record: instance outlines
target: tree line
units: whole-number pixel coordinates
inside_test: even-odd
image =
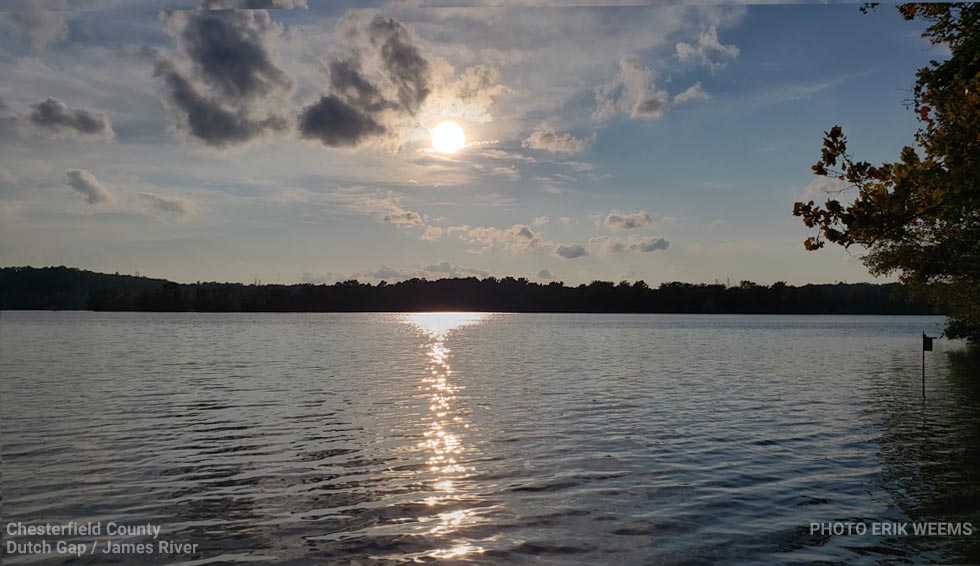
[[[897,275],[908,293],[943,303],[949,315],[944,335],[980,343],[980,4],[968,2],[948,3],[908,3],[897,6],[904,19],[926,24],[921,35],[944,55],[917,70],[908,105],[920,124],[910,144],[900,150],[897,160],[876,164],[852,156],[844,130],[837,124],[825,132],[820,159],[812,166],[813,173],[834,180],[837,186],[821,204],[812,200],[795,203],[793,214],[801,218],[805,226],[816,231],[803,242],[807,250],[819,250],[828,243],[863,250],[862,261],[873,275]],[[877,3],[863,6],[862,12],[873,12]]]
[[[333,284],[253,285],[214,282],[187,284],[133,276],[104,274],[64,267],[36,268],[32,267],[0,268],[0,309],[88,309],[100,311],[201,312],[358,312],[462,310],[508,312],[809,314],[944,314],[944,307],[921,300],[903,300],[899,284],[840,283],[793,286],[781,282],[766,286],[744,280],[735,286],[670,282],[652,288],[642,281],[614,283],[602,280],[570,287],[561,282],[539,283],[523,278],[498,278],[412,279],[395,283],[368,284],[352,280]]]

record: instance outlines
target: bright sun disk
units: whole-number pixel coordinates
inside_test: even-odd
[[[453,121],[443,121],[430,130],[433,150],[440,153],[452,154],[465,147],[465,136],[462,127],[457,123]]]

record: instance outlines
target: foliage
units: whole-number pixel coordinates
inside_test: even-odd
[[[40,268],[22,267],[0,268],[0,308],[39,309],[81,309],[86,308],[91,295],[95,292],[106,294],[136,294],[157,289],[164,284],[165,280],[115,274],[104,274],[61,266]]]
[[[803,242],[808,250],[820,249],[827,241],[848,248],[855,245],[866,250],[863,260],[873,275],[897,274],[910,291],[948,302],[951,318],[945,334],[980,341],[980,162],[980,4],[960,3],[954,4],[905,4],[898,7],[905,20],[923,20],[928,23],[923,35],[935,45],[947,47],[951,56],[943,62],[934,61],[917,72],[911,104],[920,123],[913,145],[903,148],[897,162],[876,165],[854,159],[847,149],[847,140],[840,126],[835,126],[825,133],[821,158],[813,167],[814,173],[841,181],[841,189],[821,206],[812,201],[795,203],[793,214],[819,233]],[[844,194],[857,192],[852,202],[844,201]],[[931,292],[941,287],[942,296]]]
[[[247,285],[227,283],[177,284],[169,281],[100,274],[68,268],[24,268],[0,268],[0,308],[87,308],[110,311],[291,312],[423,311],[570,312],[828,314],[931,314],[937,311],[923,300],[911,305],[893,298],[896,285],[846,284],[792,286],[780,282],[766,287],[746,280],[735,286],[667,282],[654,289],[642,281],[613,283],[600,281],[570,287],[559,281],[541,285],[523,278],[467,278],[434,280],[414,279],[391,284],[384,282],[374,285],[350,281],[327,285]],[[34,289],[33,294],[6,291]]]

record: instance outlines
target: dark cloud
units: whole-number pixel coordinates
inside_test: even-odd
[[[554,275],[548,270],[546,269],[542,269],[537,273],[537,277],[541,279],[553,279]]]
[[[359,63],[353,59],[334,59],[329,64],[329,77],[332,90],[344,99],[349,101],[354,106],[365,112],[377,113],[394,105],[385,99],[379,89],[362,74]]]
[[[583,246],[576,244],[560,244],[555,249],[555,254],[566,259],[573,259],[588,256],[588,250]]]
[[[301,136],[308,139],[316,139],[331,147],[352,147],[358,145],[367,138],[384,133],[385,129],[370,114],[363,112],[334,95],[323,96],[319,101],[301,111],[298,125]]]
[[[412,114],[416,112],[430,92],[428,79],[429,66],[418,47],[414,45],[406,28],[399,22],[392,18],[377,16],[372,21],[370,27],[372,42],[380,48],[381,59],[389,79],[397,86],[397,98],[405,110]]]
[[[242,98],[249,100],[263,97],[292,85],[292,81],[273,61],[268,41],[277,28],[265,11],[256,11],[217,13],[203,12],[171,12],[164,15],[165,22],[178,28],[181,48],[204,80],[218,94],[235,99]]]
[[[49,137],[60,138],[80,138],[113,139],[115,135],[110,121],[106,113],[93,111],[83,108],[71,109],[63,102],[54,98],[48,98],[31,106],[32,110],[28,115],[21,118],[21,122],[26,124],[35,133]]]
[[[165,28],[178,42],[177,56],[169,57],[156,53],[155,75],[164,81],[167,105],[173,112],[178,130],[211,146],[222,147],[243,143],[266,134],[287,130],[289,126],[283,109],[293,86],[293,80],[274,62],[272,44],[281,30],[264,9],[235,11],[164,12],[161,17]]]
[[[299,128],[301,136],[308,139],[317,139],[325,145],[332,147],[351,147],[356,146],[366,139],[385,133],[387,129],[378,122],[378,114],[394,105],[385,99],[379,89],[362,74],[359,61],[352,58],[331,60],[328,65],[330,86],[334,94],[323,96],[317,102],[303,110],[299,118]]]
[[[396,135],[398,129],[391,126],[402,120],[411,119],[432,91],[429,84],[430,66],[422,51],[414,44],[412,36],[403,24],[392,18],[376,16],[365,24],[355,18],[344,19],[338,26],[339,33],[350,41],[353,48],[350,53],[328,59],[325,66],[328,77],[329,92],[302,110],[299,117],[298,128],[302,137],[317,140],[330,147],[354,147],[375,140]],[[380,76],[371,79],[363,72],[365,56],[380,61]]]
[[[168,104],[174,112],[177,123],[177,129],[214,147],[225,147],[246,142],[269,132],[288,130],[288,121],[283,117],[274,115],[259,119],[253,119],[245,108],[231,108],[201,94],[189,80],[185,77],[167,60],[160,60],[156,66],[156,76],[163,78]]]

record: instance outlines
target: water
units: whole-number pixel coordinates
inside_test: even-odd
[[[842,536],[810,534],[811,522],[939,521],[980,523],[980,367],[959,345],[941,341],[927,357],[927,399],[920,398],[920,331],[938,333],[943,320],[932,317],[877,317],[441,314],[184,314],[8,312],[0,320],[3,523],[63,524],[69,521],[161,526],[160,539],[198,545],[194,552],[68,556],[6,552],[4,564],[544,564],[977,563],[980,559],[979,536]],[[11,536],[5,529],[3,541],[154,542],[152,535]]]

